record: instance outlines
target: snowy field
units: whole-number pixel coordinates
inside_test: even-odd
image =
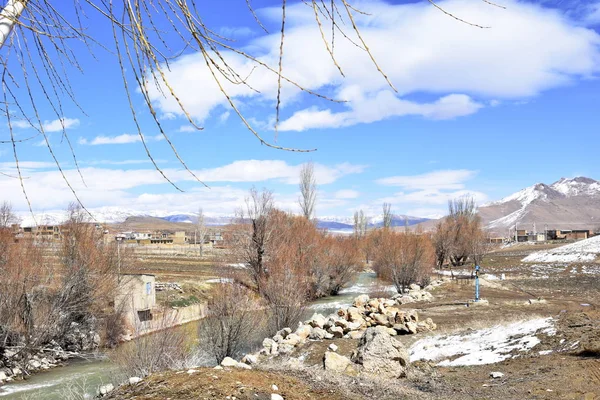
[[[535,252],[526,257],[521,261],[526,262],[543,262],[547,263],[558,262],[564,262],[568,263],[573,262],[593,262],[600,253],[600,235],[592,238],[580,241],[574,243],[549,250]]]
[[[552,318],[540,318],[527,321],[516,322],[508,325],[500,325],[467,333],[462,333],[451,335],[440,335],[424,338],[413,344],[409,351],[411,362],[421,360],[437,362],[437,366],[461,366],[480,365],[496,363],[512,357],[516,354],[528,352],[540,342],[537,334],[555,335],[555,331]]]

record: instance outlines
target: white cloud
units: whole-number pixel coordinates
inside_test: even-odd
[[[230,111],[224,111],[219,117],[219,121],[223,123],[223,122],[227,121],[227,120],[230,116]]]
[[[60,118],[62,119],[58,119],[51,121],[45,121],[43,126],[45,131],[50,132],[58,132],[64,129],[68,129],[72,128],[77,127],[80,123],[78,119],[64,118]]]
[[[80,122],[78,119],[75,119],[63,117],[63,118],[43,122],[42,126],[45,132],[56,132],[63,131],[63,129],[70,129],[79,126]],[[11,121],[12,126],[18,128],[26,129],[32,127],[29,122],[22,120],[18,120],[14,121]]]
[[[406,176],[395,176],[380,179],[376,181],[379,184],[389,186],[398,186],[406,189],[413,190],[421,189],[426,190],[430,189],[449,190],[463,189],[465,187],[464,182],[470,180],[476,175],[476,171],[462,169],[460,170],[440,170],[418,175]]]
[[[122,144],[127,144],[141,142],[141,137],[137,134],[124,134],[116,136],[105,136],[101,135],[97,136],[91,140],[84,138],[80,138],[78,141],[79,144],[84,145],[99,145]],[[164,140],[164,136],[160,134],[152,136],[144,136],[145,141],[159,141]]]
[[[378,200],[378,203],[389,202],[387,203],[396,204],[400,203],[405,204],[416,204],[439,205],[447,204],[451,200],[463,197],[472,197],[477,204],[481,204],[487,200],[488,198],[486,194],[478,191],[466,190],[448,191],[444,191],[436,189],[427,189],[407,193],[401,192],[395,194]]]
[[[179,127],[178,132],[187,133],[192,132],[196,132],[197,130],[196,128],[191,125],[183,125]]]
[[[395,176],[379,179],[377,183],[382,185],[399,187],[405,190],[377,200],[378,204],[386,202],[396,205],[401,205],[405,208],[412,207],[406,214],[415,216],[430,217],[436,215],[445,214],[445,209],[437,206],[445,206],[451,200],[463,197],[472,197],[478,205],[487,200],[487,195],[482,192],[466,188],[466,183],[477,175],[476,171],[461,169],[459,170],[438,170],[418,175],[402,176]]]
[[[567,84],[579,78],[591,77],[599,71],[600,51],[600,36],[592,30],[581,27],[560,11],[545,8],[541,5],[508,0],[503,1],[505,9],[467,0],[448,0],[438,2],[441,6],[464,18],[493,28],[478,29],[456,21],[425,2],[392,5],[383,1],[373,0],[353,3],[371,15],[356,15],[357,22],[378,63],[399,91],[396,95],[387,85],[366,54],[348,41],[340,39],[336,42],[336,57],[347,77],[341,78],[325,48],[311,8],[300,2],[287,8],[284,74],[308,89],[324,91],[334,97],[350,101],[335,109],[322,108],[292,109],[299,103],[294,101],[300,92],[288,83],[284,85],[282,95],[284,110],[281,128],[291,130],[344,126],[406,115],[415,115],[433,119],[446,119],[472,114],[491,101],[526,99],[548,89]],[[189,112],[201,121],[213,114],[218,117],[227,103],[206,67],[202,55],[192,54],[181,57],[170,65],[169,80]],[[277,88],[277,75],[260,67],[253,71],[253,63],[238,55],[223,52],[227,61],[253,88],[221,80],[230,96],[240,105],[252,101],[253,110],[263,105],[272,106]],[[252,39],[248,46],[260,60],[276,66],[280,34],[275,33]],[[163,97],[158,89],[150,94],[163,113],[183,114],[175,99]],[[280,18],[280,8],[262,10],[265,18]],[[429,100],[416,100],[409,95],[425,93]]]
[[[370,97],[353,98],[345,97],[350,103],[350,111],[334,113],[329,110],[319,110],[314,107],[296,112],[289,118],[281,122],[279,129],[283,131],[302,131],[314,128],[336,128],[354,125],[358,123],[368,123],[386,119],[392,117],[415,115],[437,120],[449,119],[472,114],[484,106],[472,100],[468,95],[452,94],[441,98],[432,103],[417,103],[397,98],[390,90],[383,90]]]
[[[216,209],[227,209],[227,213],[232,213],[235,209],[232,204],[245,197],[247,190],[214,185],[221,182],[254,183],[272,181],[296,186],[301,165],[291,165],[279,160],[240,160],[224,166],[193,171],[202,180],[211,184],[211,189],[206,189],[210,194],[202,194],[196,199],[189,193],[204,193],[204,189],[194,189],[183,194],[175,193],[161,175],[153,168],[139,169],[118,169],[100,168],[88,166],[80,169],[87,185],[81,181],[77,171],[68,165],[63,165],[65,175],[83,202],[90,207],[111,206],[123,206],[142,209],[173,209],[177,207],[189,211],[197,208],[191,207],[203,198],[211,199],[217,203],[210,206]],[[24,161],[19,163],[26,178],[25,187],[34,209],[60,209],[65,207],[73,198],[61,175],[52,163]],[[365,167],[345,163],[331,166],[315,164],[315,175],[320,184],[331,183],[346,175],[361,172]],[[0,185],[3,189],[4,200],[9,200],[19,209],[27,209],[18,180],[0,174]],[[187,171],[177,168],[164,168],[164,173],[175,183],[194,182],[195,180]],[[278,197],[279,204],[287,209],[296,209],[297,196]],[[0,171],[13,176],[16,175],[14,162],[2,162],[0,166]],[[155,186],[151,193],[134,194],[133,189],[151,185]],[[339,199],[320,199],[320,206],[340,205]],[[132,165],[142,160],[127,160]],[[161,190],[169,193],[155,194]]]
[[[234,38],[239,38],[251,36],[255,34],[254,30],[248,27],[230,27],[226,26],[219,29],[219,34],[224,37],[233,39]]]
[[[334,197],[337,199],[353,199],[358,198],[361,194],[357,191],[353,190],[340,190],[334,193]]]

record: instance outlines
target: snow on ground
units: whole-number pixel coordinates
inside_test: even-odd
[[[527,321],[521,321],[506,325],[500,325],[467,333],[462,333],[451,335],[440,335],[424,338],[413,344],[409,351],[411,362],[422,360],[438,362],[437,366],[465,366],[497,363],[513,356],[515,352],[527,352],[541,342],[536,334],[554,335],[555,331],[552,318],[540,318]]]
[[[587,262],[594,261],[596,257],[600,254],[600,236],[596,236],[589,239],[583,240],[553,249],[535,252],[526,257],[521,261],[526,262],[544,262],[548,263],[555,262]]]

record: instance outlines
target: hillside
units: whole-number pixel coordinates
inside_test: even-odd
[[[508,230],[514,230],[516,225],[519,229],[542,232],[546,229],[580,229],[595,230],[600,228],[600,182],[590,178],[582,177],[577,177],[572,179],[562,178],[550,185],[538,183],[497,201],[481,205],[478,210],[484,224],[491,232],[501,235],[506,235]],[[438,220],[428,220],[417,225],[426,232],[434,230]]]
[[[522,229],[533,230],[534,222],[538,231],[546,229],[594,229],[600,226],[600,182],[586,177],[578,177],[571,179],[562,178],[550,185],[542,183],[535,184],[501,200],[481,206],[478,211],[486,225],[493,231],[504,232],[508,229],[514,229],[516,224]]]

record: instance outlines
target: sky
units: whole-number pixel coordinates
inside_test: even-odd
[[[83,22],[98,42],[108,43],[107,50],[97,47],[92,58],[81,43],[72,45],[81,69],[66,68],[78,105],[64,96],[58,118],[39,89],[32,94],[38,101],[38,118],[62,167],[59,171],[41,136],[18,144],[17,150],[26,194],[36,213],[65,209],[74,198],[65,178],[88,209],[113,208],[159,213],[196,212],[200,207],[209,216],[232,215],[243,203],[250,187],[272,190],[279,208],[298,213],[298,177],[302,163],[313,162],[319,188],[316,216],[350,216],[360,208],[370,215],[381,214],[382,203],[389,202],[395,214],[434,218],[445,214],[448,200],[470,195],[480,204],[497,200],[538,182],[551,183],[563,177],[585,176],[600,180],[598,128],[600,124],[600,1],[530,1],[496,0],[501,7],[479,0],[444,0],[437,3],[444,11],[482,28],[456,20],[425,1],[362,0],[352,4],[366,13],[353,15],[373,59],[360,47],[360,40],[346,20],[346,40],[338,31],[331,56],[331,28],[321,15],[325,45],[311,6],[299,1],[288,1],[282,72],[286,78],[329,99],[315,96],[283,80],[278,132],[275,128],[278,75],[237,54],[224,49],[222,56],[248,84],[233,84],[220,77],[220,82],[244,118],[270,143],[294,149],[317,149],[309,152],[292,152],[266,147],[248,130],[219,89],[200,54],[182,46],[174,35],[169,36],[174,54],[165,77],[192,120],[204,129],[195,129],[167,88],[150,85],[150,99],[162,127],[180,156],[206,187],[185,170],[157,127],[139,90],[133,90],[132,105],[154,161],[181,192],[157,172],[142,146],[124,89],[117,58],[111,50],[112,30],[103,18],[91,17]],[[243,0],[222,0],[203,7],[202,18],[213,31],[232,40],[228,43],[277,69],[280,43],[281,0],[252,1],[267,33],[256,22]],[[1,142],[0,147],[0,200],[9,201],[17,211],[28,211],[28,203],[16,174],[13,144]],[[12,120],[16,140],[37,134],[25,121]],[[80,168],[79,174],[62,131],[63,124],[74,149]],[[0,141],[10,140],[8,124],[4,116]],[[168,31],[166,21],[157,18],[156,25]],[[6,58],[10,45],[0,50]],[[20,67],[14,61],[7,69]]]

